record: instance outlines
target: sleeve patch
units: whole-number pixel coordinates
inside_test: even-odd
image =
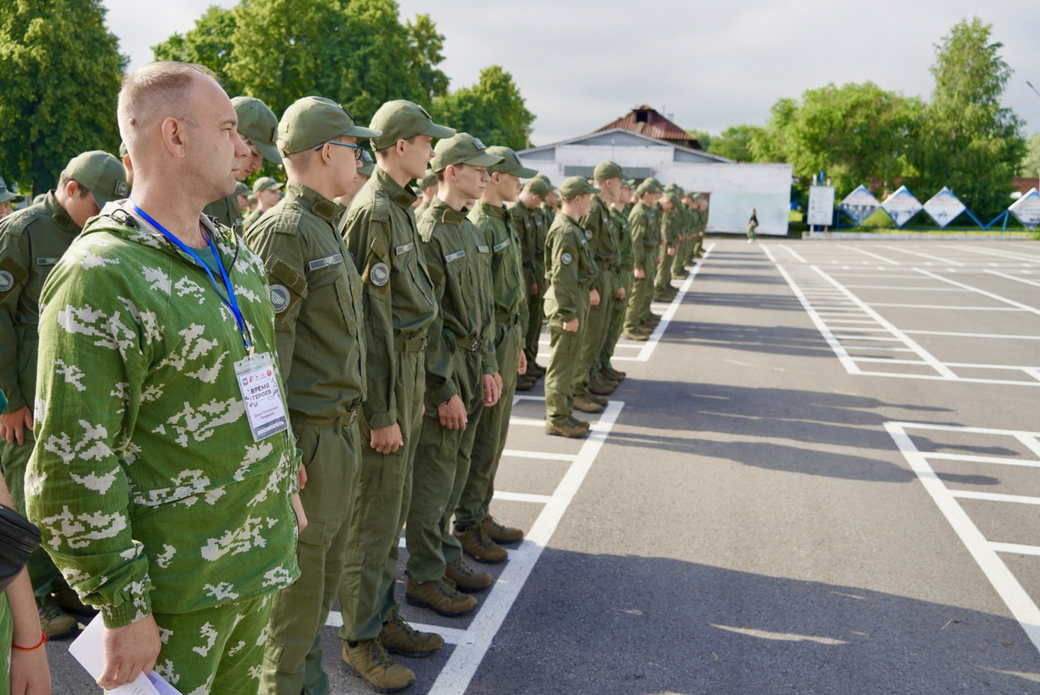
[[[382,287],[386,285],[389,280],[390,275],[390,271],[387,265],[381,262],[379,262],[372,266],[369,271],[368,276],[371,284],[377,287]]]
[[[564,252],[561,256],[561,263],[565,265],[570,265],[573,261],[573,257],[569,252]]]
[[[275,313],[282,313],[290,305],[290,295],[289,290],[283,285],[275,284],[270,286],[270,300]]]
[[[12,274],[5,270],[0,270],[0,293],[4,293],[10,291],[14,285],[14,278]]]

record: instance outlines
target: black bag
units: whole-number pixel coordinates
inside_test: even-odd
[[[41,536],[38,528],[13,509],[4,505],[0,505],[0,590],[4,590],[13,581],[24,566],[33,552],[39,547]]]

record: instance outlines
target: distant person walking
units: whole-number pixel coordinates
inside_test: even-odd
[[[751,243],[757,240],[756,230],[758,226],[757,212],[755,208],[753,208],[746,227],[747,243]]]

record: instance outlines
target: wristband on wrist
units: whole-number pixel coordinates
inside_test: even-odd
[[[41,630],[41,636],[39,641],[34,645],[30,647],[21,646],[12,642],[12,647],[17,650],[26,651],[32,651],[38,649],[48,641],[46,633]]]

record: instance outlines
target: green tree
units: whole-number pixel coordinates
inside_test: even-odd
[[[475,85],[461,88],[434,100],[431,111],[436,119],[458,130],[467,132],[481,139],[488,145],[504,145],[518,150],[528,147],[531,125],[536,117],[525,107],[525,102],[511,75],[500,66],[494,65],[481,70],[478,81]]]
[[[1025,142],[1021,134],[1022,122],[1013,112],[1001,105],[1001,99],[1012,71],[1001,55],[1002,44],[992,40],[992,27],[976,17],[958,22],[936,47],[936,61],[931,70],[935,80],[935,88],[925,116],[925,125],[919,145],[910,152],[917,173],[912,180],[919,189],[926,192],[949,186],[969,208],[984,215],[992,215],[1008,206],[1012,178],[1019,169],[1026,151]]]
[[[756,134],[764,130],[761,126],[750,125],[740,125],[727,128],[720,135],[712,137],[707,148],[708,152],[739,162],[751,162],[756,160],[752,148],[752,141]]]
[[[1034,134],[1029,138],[1027,146],[1027,151],[1020,170],[1020,175],[1027,177],[1040,177],[1040,134]]]
[[[226,72],[232,49],[232,39],[236,26],[235,13],[230,9],[223,9],[217,6],[210,6],[200,17],[193,28],[183,34],[175,33],[164,41],[152,47],[154,60],[169,60],[201,64],[213,71],[229,93],[233,95],[239,91]]]
[[[709,151],[714,137],[707,131],[692,129],[687,129],[686,132],[698,141],[702,150]]]
[[[435,97],[444,95],[448,92],[449,79],[443,71],[435,67],[444,60],[443,51],[444,36],[439,33],[429,14],[420,14],[405,25],[408,33],[408,40],[411,50],[410,66],[417,76],[424,90],[424,103],[431,103]]]
[[[118,41],[105,24],[106,11],[99,0],[5,0],[0,9],[0,121],[0,169],[8,180],[17,181],[22,189],[30,188],[34,194],[53,188],[61,170],[71,157],[88,150],[101,149],[116,152],[119,142],[115,115],[117,97],[126,60],[118,51]]]

